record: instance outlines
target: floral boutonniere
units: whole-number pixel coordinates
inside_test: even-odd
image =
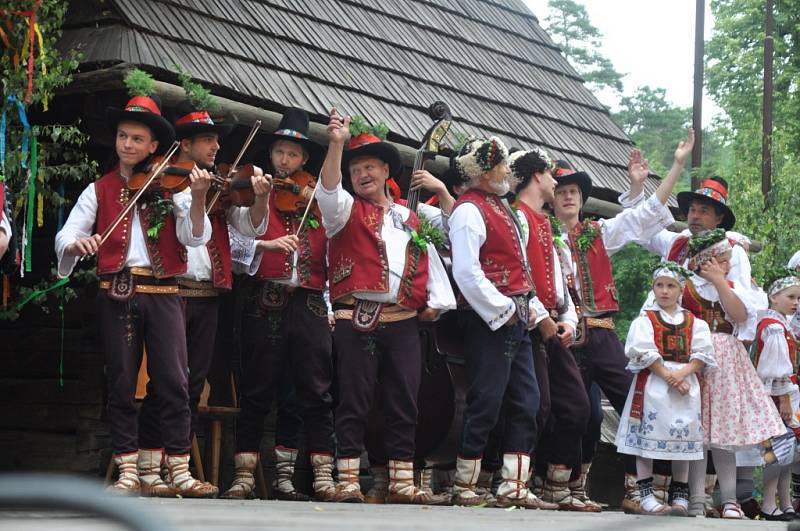
[[[600,236],[602,231],[600,225],[594,223],[590,220],[586,220],[579,226],[580,228],[576,240],[577,248],[582,252],[586,252],[594,241]]]
[[[420,214],[418,215],[420,222],[419,230],[411,230],[409,234],[414,244],[423,252],[427,252],[427,248],[428,242],[432,244],[438,249],[443,249],[446,245],[446,238],[443,232],[434,226],[425,216]]]
[[[152,240],[158,240],[160,233],[164,227],[168,216],[173,212],[174,204],[172,200],[164,197],[159,194],[155,193],[148,196],[144,201],[144,207],[147,211],[148,221],[147,237]]]
[[[554,215],[550,214],[549,219],[553,240],[556,247],[562,248],[566,248],[566,245],[562,238],[563,230],[563,225],[558,218]]]

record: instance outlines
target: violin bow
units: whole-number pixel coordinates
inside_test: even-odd
[[[175,141],[160,163],[151,169],[151,173],[146,180],[144,185],[132,196],[124,208],[116,217],[110,226],[105,230],[101,236],[101,240],[98,245],[100,246],[109,238],[111,234],[128,214],[136,204],[138,200],[146,191],[149,186],[155,179],[167,166],[170,160],[178,150],[180,143]],[[80,260],[82,260],[93,255],[93,253],[82,256]]]
[[[312,196],[309,199],[302,218],[298,227],[295,233],[295,237],[298,237],[302,231],[304,227],[312,205],[315,200],[316,191],[317,187],[315,186],[312,192]]]
[[[418,170],[423,168],[425,161],[434,158],[439,151],[439,147],[450,128],[452,121],[452,116],[449,107],[445,102],[439,101],[435,101],[428,107],[428,116],[436,122],[428,129],[423,138],[420,147],[416,153],[412,174]],[[407,207],[416,213],[419,201],[420,194],[420,190],[416,189],[408,192],[407,199]]]
[[[230,172],[234,172],[241,159],[259,130],[262,123],[261,120],[256,120],[253,125],[244,143],[232,165]],[[222,188],[219,188],[206,207],[206,214],[208,214],[222,193]]]

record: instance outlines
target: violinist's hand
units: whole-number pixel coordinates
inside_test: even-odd
[[[423,189],[438,195],[438,194],[447,190],[445,184],[440,180],[424,169],[421,169],[414,172],[411,176],[409,192],[419,189]]]
[[[350,136],[349,128],[351,120],[350,116],[342,117],[335,108],[332,108],[330,112],[330,121],[327,130],[328,137],[331,144],[340,144],[342,145],[349,140]]]
[[[9,237],[4,229],[0,228],[0,260],[4,256],[8,249],[9,243]]]
[[[558,330],[558,326],[552,318],[548,316],[538,323],[537,328],[542,338],[542,341],[546,343],[552,338],[557,336]]]
[[[264,173],[263,169],[257,166],[253,165],[253,175],[256,176],[260,176],[264,175]]]
[[[418,316],[419,321],[427,322],[431,322],[436,320],[440,314],[439,310],[427,307],[419,313]]]
[[[275,251],[292,253],[297,250],[299,243],[299,239],[294,235],[287,235],[276,239],[264,241],[262,240],[257,241],[257,248],[263,251]]]
[[[64,251],[66,255],[73,256],[83,256],[97,253],[100,245],[101,237],[98,233],[91,236],[80,238],[66,247]]]
[[[567,323],[562,322],[557,325],[558,330],[557,337],[564,347],[569,347],[572,343],[574,336],[574,329],[572,325]]]
[[[255,175],[255,174],[251,177],[251,181],[254,193],[256,197],[266,197],[270,192],[272,188],[272,176],[268,174],[263,174],[263,172],[259,175]]]
[[[193,198],[196,197],[204,199],[206,194],[210,187],[212,180],[211,174],[206,170],[195,166],[190,173],[190,188]]]

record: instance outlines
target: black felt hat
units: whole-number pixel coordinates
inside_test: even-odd
[[[734,213],[727,205],[729,194],[727,182],[723,178],[715,176],[705,180],[700,183],[700,188],[692,192],[688,191],[681,192],[677,195],[677,199],[681,212],[686,216],[693,201],[700,201],[717,205],[722,211],[724,217],[719,227],[730,230],[735,226],[736,220]]]
[[[218,134],[219,138],[223,138],[231,132],[236,124],[233,118],[225,122],[215,122],[206,110],[199,110],[187,99],[180,102],[175,109],[175,114],[176,118],[174,122],[175,135],[177,140],[181,140],[192,137],[198,134],[209,133],[214,133]]]
[[[151,96],[137,95],[131,98],[123,109],[108,107],[106,113],[106,121],[111,130],[116,132],[118,124],[123,121],[137,122],[149,127],[152,131],[159,144],[156,154],[164,153],[169,149],[175,138],[175,133],[173,127],[162,115],[160,98],[156,95]]]
[[[280,140],[286,140],[300,144],[307,150],[309,158],[308,166],[312,164],[322,155],[323,147],[309,138],[309,125],[310,121],[308,112],[299,108],[288,108],[284,113],[277,128],[270,136],[267,141],[267,151],[270,152],[274,143]]]
[[[556,181],[556,188],[570,184],[574,184],[578,186],[581,192],[582,198],[582,202],[584,205],[591,193],[593,187],[592,180],[586,172],[580,171],[576,171],[574,167],[568,162],[564,160],[556,160],[553,176]]]
[[[351,137],[348,150],[344,151],[342,165],[345,173],[349,174],[349,165],[352,160],[359,157],[375,157],[387,163],[390,169],[389,177],[397,177],[400,173],[403,167],[400,155],[398,149],[393,145],[370,133],[361,133],[361,134]]]

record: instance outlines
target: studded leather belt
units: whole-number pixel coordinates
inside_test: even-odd
[[[142,284],[137,284],[135,289],[136,293],[153,294],[178,294],[178,285],[164,285]],[[99,285],[100,289],[108,289],[112,286],[110,281],[100,281]]]
[[[379,322],[383,323],[388,322],[397,322],[413,318],[417,316],[417,312],[416,311],[403,308],[397,305],[391,305],[387,304],[382,307],[380,316],[379,317]],[[334,316],[336,320],[342,319],[351,320],[353,316],[353,308],[345,308],[343,309],[336,309],[334,312]]]
[[[611,330],[615,330],[615,325],[612,317],[596,318],[590,317],[586,317],[586,323],[588,328],[599,328]]]
[[[209,281],[200,281],[183,278],[178,278],[178,293],[183,297],[216,297],[220,294],[214,287],[213,282]]]

